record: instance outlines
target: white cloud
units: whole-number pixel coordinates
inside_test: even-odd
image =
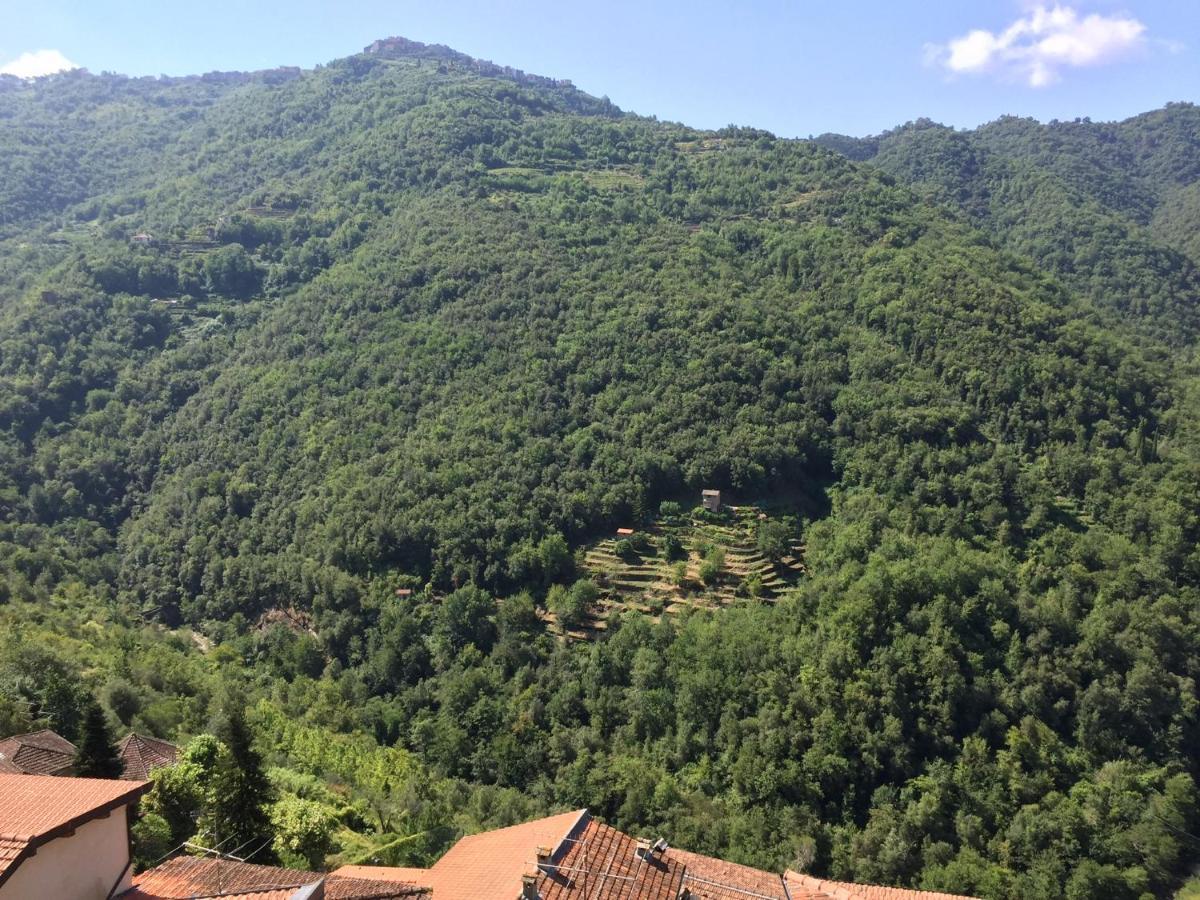
[[[38,50],[31,52],[27,52],[0,67],[0,74],[13,75],[22,78],[34,78],[79,67],[67,58],[58,50]]]
[[[1006,80],[1022,80],[1035,88],[1059,81],[1062,69],[1101,65],[1118,59],[1144,46],[1146,25],[1129,15],[1081,14],[1075,7],[1039,5],[998,33],[977,28],[942,45],[932,45],[926,49],[926,58],[955,74],[991,74]]]

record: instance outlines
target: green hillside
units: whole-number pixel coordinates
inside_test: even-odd
[[[1195,148],[1200,136],[1200,107],[1181,102],[1119,123],[1094,123],[1088,120],[1045,124],[1010,116],[965,133],[922,120],[872,138],[858,139],[826,134],[816,141],[858,160],[869,160],[894,176],[954,208],[995,237],[1005,247],[1033,259],[1100,306],[1110,308],[1168,343],[1190,342],[1196,334],[1195,298],[1200,290],[1200,260],[1194,243],[1195,185],[1198,175]]]
[[[967,134],[920,122],[877,138],[788,141],[748,127],[706,132],[628,114],[571,86],[411,42],[389,41],[316,69],[145,80],[74,72],[28,82],[0,78],[0,733],[49,723],[73,738],[94,695],[113,724],[183,740],[226,722],[231,690],[255,731],[278,797],[272,826],[283,830],[301,807],[329,833],[291,862],[427,862],[463,831],[584,805],[621,828],[745,863],[1012,900],[1170,897],[1197,861],[1200,643],[1200,396],[1193,358],[1200,280],[1194,237],[1198,112],[1178,104],[1117,125],[998,122]],[[687,512],[709,487],[737,499],[724,518]]]

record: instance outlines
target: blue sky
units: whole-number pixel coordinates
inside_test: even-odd
[[[1176,100],[1200,101],[1200,0],[1047,0],[857,0],[749,0],[745,2],[485,0],[198,0],[186,3],[169,0],[0,0],[0,67],[24,75],[62,58],[91,70],[155,75],[321,63],[354,53],[379,36],[398,35],[441,44],[531,72],[565,78],[630,110],[708,128],[732,123],[762,127],[786,137],[831,131],[865,135],[923,116],[965,128],[1007,113],[1043,118],[1117,119]]]

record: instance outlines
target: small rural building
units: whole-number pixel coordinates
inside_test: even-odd
[[[704,509],[714,512],[719,512],[722,504],[720,491],[713,489],[704,489],[702,492],[702,504]]]
[[[118,754],[123,764],[123,772],[121,778],[127,780],[144,781],[149,779],[150,772],[157,768],[174,765],[178,760],[179,751],[177,746],[167,741],[131,732],[118,744]]]
[[[76,746],[49,728],[0,739],[0,772],[40,775],[73,775],[76,752]]]
[[[0,773],[0,896],[0,900],[47,900],[54,897],[75,900],[106,900],[131,887],[130,827],[134,805],[150,786],[145,782]]]
[[[618,536],[625,537],[630,536],[634,534],[634,529],[625,527],[615,529]]]
[[[181,900],[185,898],[222,898],[232,900],[433,900],[429,889],[407,881],[391,882],[250,864],[237,860],[178,856],[134,877],[130,833],[137,803],[150,787],[148,783],[108,779],[74,778],[0,773],[0,900]]]
[[[220,898],[226,900],[364,900],[432,900],[433,895],[429,889],[405,881],[366,879],[254,864],[228,858],[201,858],[181,855],[135,877],[133,890],[119,896],[119,900],[180,900],[184,898]]]

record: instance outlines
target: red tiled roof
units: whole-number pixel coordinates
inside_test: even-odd
[[[229,860],[180,856],[135,877],[133,889],[121,895],[122,900],[191,900],[195,898],[224,898],[228,900],[290,900],[298,889],[325,879],[325,900],[392,900],[398,898],[429,900],[432,896],[427,888],[406,882],[385,880],[372,880],[245,863]]]
[[[828,881],[788,870],[784,877],[792,900],[975,900],[975,898],[939,893],[898,888]]]
[[[0,837],[0,886],[11,875],[24,859],[42,845],[139,798],[148,788],[147,784],[124,781],[82,778],[64,778],[42,775],[0,774]]]
[[[340,877],[387,881],[389,880],[407,882],[423,885],[429,885],[430,869],[426,869],[406,867],[392,867],[357,865],[346,865],[336,870],[331,874]]]
[[[689,896],[701,900],[788,900],[781,875],[694,853],[671,848],[664,854],[685,866],[684,885],[689,890]]]
[[[128,780],[147,780],[152,769],[175,764],[178,759],[179,749],[173,744],[156,738],[130,733],[119,744],[118,753],[125,767],[121,777]]]
[[[0,741],[0,759],[7,763],[3,770],[11,772],[13,768],[22,773],[45,775],[65,773],[73,766],[77,747],[50,729],[44,729],[35,732],[13,736]]]
[[[29,845],[29,841],[22,839],[0,835],[0,882],[6,879],[9,868],[15,869],[16,863]]]
[[[637,854],[638,840],[606,825],[589,820],[586,830],[577,838],[568,839],[564,853],[551,864],[541,866],[545,872],[538,881],[539,897],[543,900],[668,900],[676,900],[684,884],[684,865],[668,855],[652,854],[643,858]]]
[[[558,847],[567,836],[577,831],[588,816],[586,810],[576,811],[465,837],[458,842],[428,870],[420,870],[349,866],[337,870],[332,874],[363,877],[408,878],[432,888],[434,900],[480,900],[494,898],[501,900],[516,900],[521,891],[523,873],[535,866],[538,846]]]
[[[463,838],[429,870],[347,865],[333,875],[379,880],[390,879],[415,882],[432,888],[434,900],[517,900],[521,894],[523,875],[536,873],[539,900],[678,900],[683,889],[692,900],[974,900],[946,894],[822,880],[790,871],[781,875],[673,848],[645,857],[639,856],[637,839],[591,819],[585,810]],[[538,861],[538,847],[548,848],[550,857]]]

